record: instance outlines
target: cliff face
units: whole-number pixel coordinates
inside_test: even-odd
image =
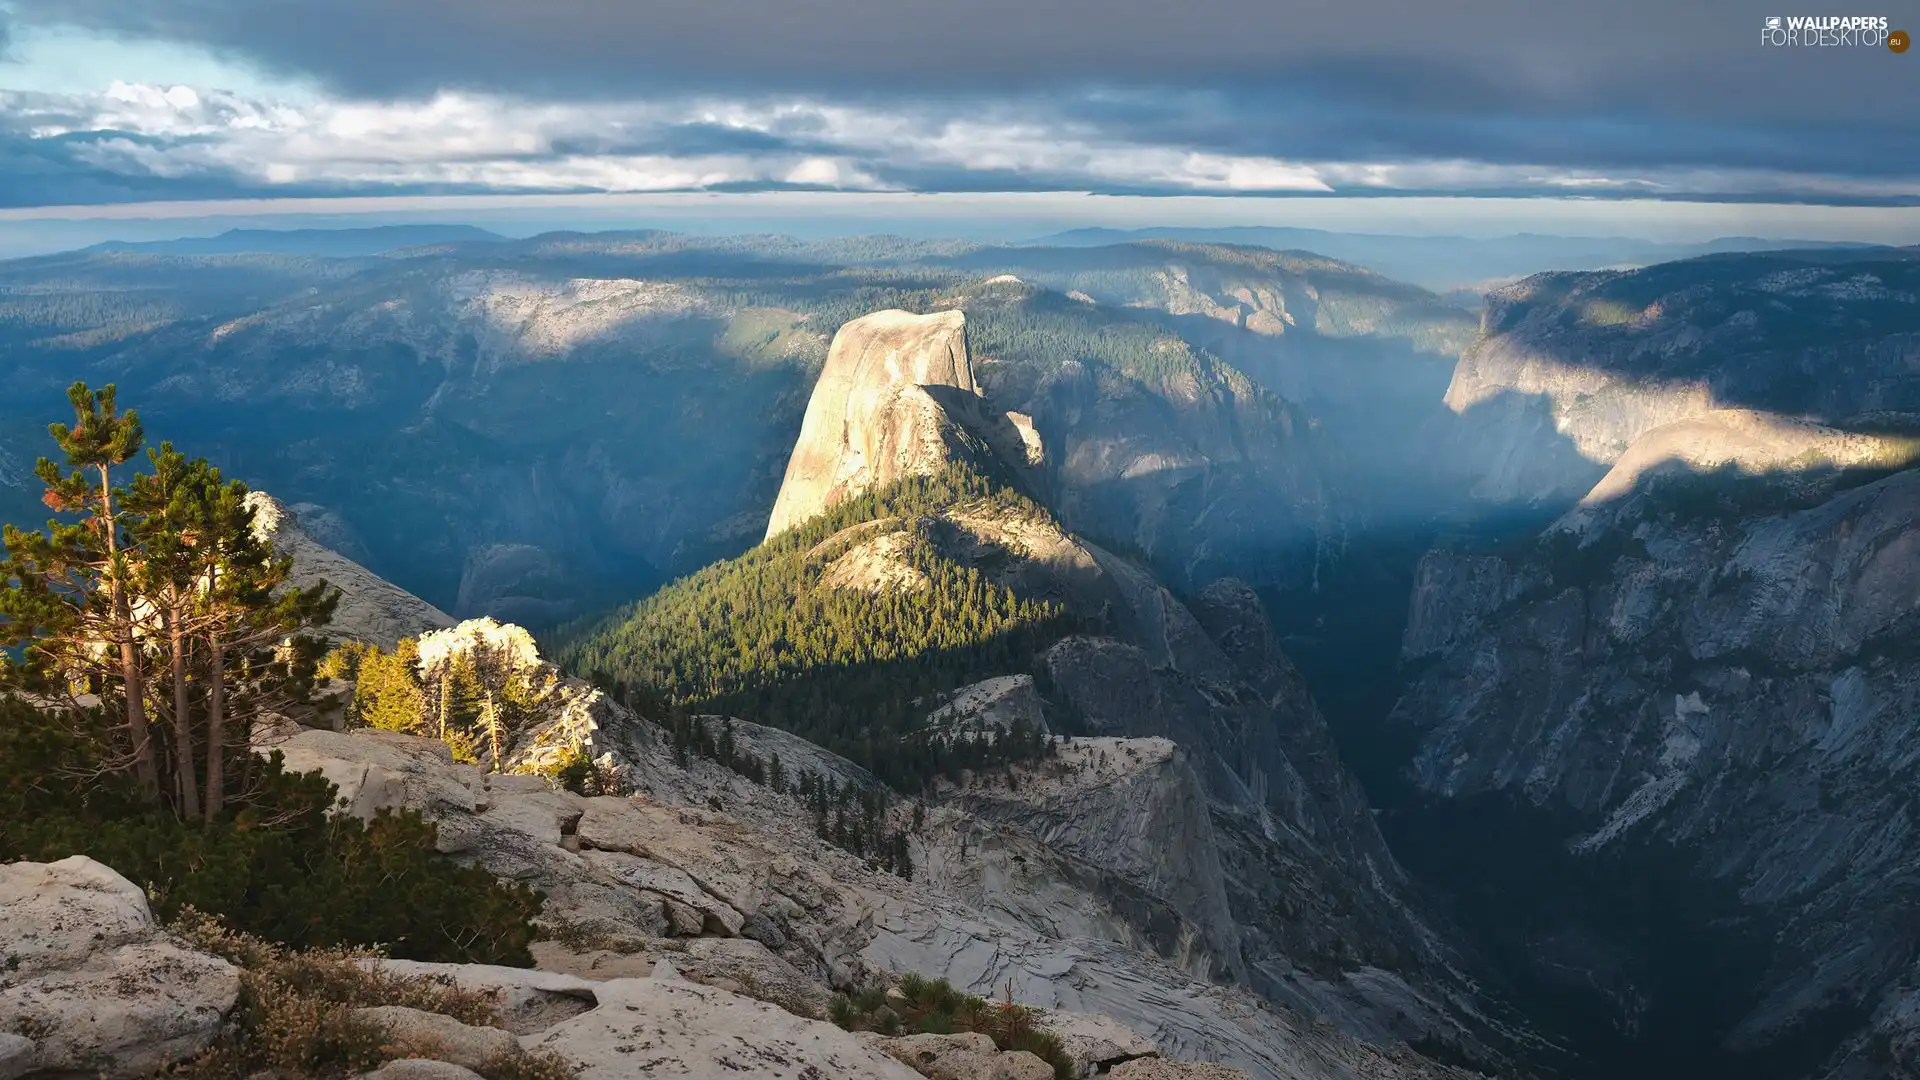
[[[1436,455],[1479,499],[1565,509],[1538,538],[1508,537],[1497,548],[1429,551],[1417,570],[1400,654],[1410,665],[1389,735],[1417,740],[1408,769],[1418,804],[1398,819],[1423,876],[1477,898],[1475,936],[1543,1007],[1542,1021],[1623,1056],[1613,1068],[1742,1069],[1760,1076],[1854,1075],[1870,1058],[1914,1069],[1911,1001],[1901,995],[1920,945],[1902,914],[1920,874],[1920,840],[1909,826],[1916,632],[1920,632],[1920,474],[1914,471],[1920,388],[1920,262],[1908,252],[1738,254],[1617,272],[1543,274],[1490,294],[1479,339],[1460,360],[1445,401],[1458,418]]]
[[[1590,520],[1583,532],[1552,530],[1532,555],[1431,555],[1423,567],[1404,653],[1430,657],[1395,712],[1421,739],[1411,770],[1420,789],[1443,804],[1483,805],[1494,796],[1515,807],[1503,819],[1553,831],[1574,865],[1611,865],[1609,888],[1627,890],[1633,873],[1660,874],[1642,885],[1665,906],[1647,927],[1598,926],[1566,903],[1557,925],[1533,926],[1527,949],[1540,964],[1563,963],[1614,989],[1595,1008],[1625,1025],[1687,1007],[1683,995],[1707,993],[1729,1006],[1704,1036],[1729,1053],[1768,1054],[1798,1038],[1831,1048],[1836,1011],[1879,1009],[1879,1036],[1863,1031],[1855,1043],[1913,1047],[1909,1008],[1894,1001],[1920,947],[1909,913],[1920,871],[1920,836],[1910,811],[1920,739],[1911,723],[1920,699],[1920,470],[1820,496],[1764,484],[1759,509],[1633,494],[1617,516]],[[1682,991],[1668,962],[1632,936],[1647,929],[1723,942],[1730,955],[1759,960],[1744,976]],[[1585,960],[1570,960],[1549,943],[1588,938]]]
[[[1435,298],[1321,259],[1304,272],[1247,265],[1244,249],[1151,250],[1115,275],[1107,252],[1016,249],[991,256],[1056,262],[1099,298],[1092,304],[954,265],[955,245],[579,234],[414,251],[395,259],[95,254],[0,265],[0,285],[26,297],[6,338],[23,391],[0,403],[0,458],[30,463],[51,405],[41,390],[68,379],[75,347],[159,428],[181,429],[250,483],[351,527],[358,544],[336,549],[459,618],[487,615],[550,626],[742,550],[763,536],[817,374],[852,303],[963,308],[976,325],[971,378],[1011,415],[984,432],[998,458],[1046,473],[1054,506],[1078,531],[1147,553],[1184,589],[1230,573],[1264,585],[1307,579],[1317,541],[1338,531],[1321,440],[1297,402],[1328,375],[1359,399],[1404,381],[1338,354],[1301,361],[1291,345],[1332,340],[1358,355],[1417,334]],[[0,482],[0,510],[33,516],[33,494]],[[966,391],[928,375],[936,402],[949,409]],[[1275,364],[1231,342],[1283,346]],[[768,275],[772,263],[812,268],[795,275]],[[1439,337],[1458,338],[1457,312]]]
[[[964,418],[949,415],[949,406],[965,412],[979,397],[967,348],[964,315],[957,310],[917,316],[903,311],[882,311],[848,322],[837,331],[810,401],[765,534],[770,538],[865,490],[907,477],[934,473],[950,460],[972,458],[978,451],[978,439],[969,435]]]
[[[1145,554],[1182,588],[1197,588],[1222,575],[1244,576],[1265,583],[1303,584],[1311,579],[1318,545],[1339,529],[1341,509],[1327,485],[1330,452],[1304,412],[1249,378],[1169,335],[1155,346],[1168,370],[1145,370],[1128,379],[1076,359],[1063,359],[1045,373],[980,361],[981,380],[997,406],[1029,417],[1045,443],[1044,479],[1049,506],[1076,532]]]
[[[1041,931],[1068,929],[1079,935],[1112,939],[1156,955],[1201,981],[1246,982],[1236,924],[1224,891],[1222,869],[1204,794],[1185,756],[1168,740],[1097,737],[1070,739],[1055,759],[999,775],[972,776],[938,786],[931,802],[952,812],[935,814],[920,875],[928,881]]]

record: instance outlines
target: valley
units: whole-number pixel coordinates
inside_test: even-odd
[[[772,948],[835,990],[872,966],[1119,1016],[1180,1053],[1284,1077],[1514,1076],[1866,1080],[1920,1067],[1916,709],[1920,695],[1920,255],[1912,249],[1833,248],[1710,255],[1643,268],[1541,274],[1489,292],[1482,311],[1319,254],[1173,239],[1015,247],[890,239],[697,238],[664,233],[551,234],[521,241],[458,233],[391,250],[311,254],[102,250],[0,263],[0,454],[8,465],[0,518],[43,517],[27,466],[69,381],[115,382],[148,423],[270,495],[278,541],[307,577],[347,587],[342,633],[381,645],[478,617],[527,627],[585,697],[514,753],[548,752],[547,735],[616,761],[696,817],[676,863],[723,881],[734,855],[811,898]],[[911,882],[822,842],[807,870],[776,848],[816,843],[793,792],[666,744],[694,716],[730,717],[728,739],[913,806]],[[647,856],[610,840],[566,877],[534,809],[492,811],[482,798],[434,811],[470,838],[474,862],[537,876],[581,924],[639,921],[668,936],[675,908],[607,899]],[[703,877],[692,927],[786,914],[760,885],[737,885],[720,907]],[[380,757],[408,793],[476,783],[411,750]],[[304,731],[290,745],[345,774],[366,750],[334,732]],[[574,827],[670,847],[664,809]]]

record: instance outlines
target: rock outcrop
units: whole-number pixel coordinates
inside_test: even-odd
[[[387,1031],[396,1050],[470,1069],[477,1069],[494,1062],[518,1056],[521,1049],[511,1032],[496,1027],[471,1025],[447,1016],[403,1006],[380,1006],[356,1009],[354,1015]]]
[[[1434,846],[1512,845],[1510,857],[1428,868],[1471,889],[1527,898],[1477,931],[1517,959],[1513,974],[1618,1041],[1666,1059],[1680,1043],[1713,1062],[1833,1052],[1836,1072],[1912,1043],[1899,1003],[1916,944],[1900,918],[1920,856],[1905,819],[1906,728],[1915,698],[1917,460],[1920,404],[1920,263],[1907,250],[1734,254],[1624,271],[1542,274],[1490,293],[1479,339],[1461,358],[1445,401],[1459,419],[1436,454],[1485,500],[1565,510],[1529,549],[1515,536],[1498,550],[1431,551],[1420,563],[1401,648],[1413,674],[1393,718],[1420,741],[1409,771],[1423,799],[1421,835]],[[1636,914],[1595,895],[1659,900]],[[1695,977],[1702,964],[1718,965],[1706,988]]]
[[[548,1053],[572,1068],[581,1080],[608,1080],[640,1074],[712,1079],[745,1073],[771,1080],[916,1080],[920,1074],[860,1036],[743,994],[679,979],[668,968],[653,977],[588,980],[553,973],[500,967],[368,960],[392,976],[435,979],[487,995],[505,1027],[475,1025],[421,1009],[393,1006],[358,1008],[353,1015],[386,1030],[385,1053],[395,1058],[366,1076],[372,1080],[463,1080],[533,1054]],[[12,936],[0,980],[0,1075],[146,1077],[191,1057],[219,1036],[238,998],[241,974],[227,962],[184,946],[155,929],[139,888],[93,860],[76,856],[53,864],[17,863],[0,868],[0,922]],[[1050,1067],[1041,1076],[1009,1072],[1021,1080],[1046,1080]]]
[[[1106,1074],[1127,1061],[1159,1057],[1158,1049],[1150,1041],[1104,1015],[1058,1011],[1040,1011],[1035,1014],[1035,1026],[1058,1039],[1065,1054],[1073,1064],[1077,1075],[1082,1077]]]
[[[1047,732],[1044,703],[1037,691],[1032,675],[995,676],[958,689],[927,716],[928,727],[944,730],[965,731],[1011,731],[1020,726],[1043,734]]]
[[[989,1035],[975,1032],[953,1034],[921,1034],[885,1039],[878,1044],[888,1054],[931,1080],[1049,1080],[1055,1075],[1052,1067],[1044,1060],[1028,1052],[1002,1053]]]
[[[1540,274],[1488,294],[1480,338],[1462,355],[1445,402],[1463,420],[1444,441],[1482,499],[1498,502],[1573,500],[1584,494],[1641,438],[1656,429],[1727,409],[1745,409],[1833,426],[1885,413],[1920,412],[1920,382],[1912,375],[1920,328],[1910,315],[1920,288],[1920,263],[1903,252],[1820,253],[1776,252],[1696,259],[1635,270]]]
[[[1116,778],[1090,803],[1054,784],[1054,804],[1023,791],[988,814],[982,791],[969,792],[966,813],[1025,839],[1003,841],[1022,858],[1039,857],[1075,883],[1071,889],[1001,889],[994,894],[1044,931],[1049,918],[1144,948],[1193,976],[1247,986],[1373,1040],[1438,1039],[1484,1055],[1474,991],[1436,935],[1403,896],[1405,878],[1381,839],[1359,787],[1338,760],[1317,709],[1272,636],[1263,608],[1247,585],[1215,588],[1206,609],[1220,640],[1148,570],[1072,533],[1047,507],[970,497],[910,516],[859,522],[811,546],[820,587],[885,594],[928,587],[919,559],[935,558],[1078,617],[1086,632],[1053,642],[1043,657],[1054,703],[1097,736],[1171,741],[1147,753],[1164,770]],[[838,337],[811,402],[773,521],[776,533],[875,483],[981,462],[994,451],[994,410],[973,382],[962,315],[883,312],[849,323]],[[928,725],[963,724],[1023,685],[1012,674],[956,691],[959,700],[930,705]],[[1058,486],[1075,467],[1068,459],[1038,486]],[[963,872],[969,889],[999,885]],[[1000,477],[1020,462],[993,456]],[[1138,788],[1111,802],[1115,790],[1138,782]],[[1036,714],[1035,701],[1007,713]]]
[[[0,1074],[96,1075],[113,1080],[142,1077],[192,1057],[215,1039],[238,1000],[240,973],[225,961],[185,948],[156,925],[142,890],[100,863],[81,855],[46,864],[21,862],[0,866],[0,1047]]]
[[[1770,479],[1783,488],[1831,484],[1835,474],[1896,470],[1920,460],[1920,438],[1848,432],[1751,410],[1719,409],[1650,430],[1634,440],[1604,477],[1553,527],[1589,540],[1611,527],[1619,527],[1633,497],[1661,483],[1697,484],[1710,473],[1736,481]],[[1792,492],[1784,492],[1782,502],[1792,502]]]
[[[293,560],[292,584],[306,588],[322,580],[339,589],[342,597],[327,631],[337,638],[374,643],[390,649],[399,639],[428,629],[452,626],[454,619],[425,601],[388,582],[306,534],[296,513],[263,491],[249,492],[246,503],[253,510],[255,532],[273,543],[278,553]]]
[[[1231,1067],[1207,1064],[1178,1063],[1161,1060],[1144,1060],[1124,1063],[1112,1072],[1112,1080],[1243,1080],[1246,1076],[1245,1072]]]
[[[769,539],[866,489],[908,477],[933,474],[950,460],[974,458],[984,448],[952,410],[974,411],[980,399],[967,348],[964,313],[955,310],[917,316],[903,311],[881,311],[847,322],[835,335],[828,358],[815,387],[766,531]]]
[[[1218,636],[1146,570],[1066,531],[1045,511],[1010,511],[987,500],[969,500],[913,517],[857,523],[811,548],[826,587],[855,588],[902,580],[910,566],[886,564],[875,539],[909,534],[921,548],[1028,598],[1058,604],[1101,631],[1057,640],[1044,654],[1053,699],[1096,737],[1164,741],[1144,758],[1168,766],[1131,796],[1130,810],[1154,819],[1087,830],[1091,809],[1055,787],[1024,788],[997,820],[1040,840],[1046,855],[1011,847],[1010,858],[1044,858],[1096,896],[1066,896],[1056,888],[1005,891],[1002,899],[1023,918],[1100,930],[1200,977],[1244,984],[1371,1039],[1436,1038],[1487,1052],[1467,1028],[1480,1023],[1473,993],[1445,946],[1402,895],[1405,877],[1382,840],[1361,790],[1339,760],[1316,707],[1273,637],[1261,603],[1243,583],[1222,583],[1196,602]],[[928,723],[947,724],[1027,685],[1018,677],[1005,676],[955,690],[962,708],[932,704]],[[849,549],[872,553],[859,583],[833,577]],[[1096,839],[1106,850],[1079,851],[1069,838]],[[1125,850],[1135,837],[1152,837],[1138,851]],[[957,852],[969,851],[965,838],[949,837]],[[1042,790],[1063,795],[1049,807]],[[1117,888],[1125,899],[1096,895]]]
[[[870,1047],[857,1036],[825,1022],[798,1017],[774,1005],[712,987],[674,978],[618,979],[591,986],[598,1007],[523,1040],[529,1049],[554,1051],[579,1067],[578,1080],[616,1080],[638,1074],[711,1079],[744,1075],[779,1080],[811,1080],[815,1077],[843,1077],[849,1080],[918,1080],[919,1074]]]
[[[941,890],[1041,932],[1107,937],[1153,953],[1197,979],[1247,983],[1235,916],[1228,900],[1206,797],[1186,757],[1169,740],[1097,737],[1068,739],[1052,761],[936,787],[930,801],[958,813],[935,811],[924,834],[920,876]]]

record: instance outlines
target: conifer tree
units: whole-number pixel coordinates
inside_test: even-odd
[[[130,461],[143,436],[136,414],[118,414],[111,385],[96,392],[77,382],[69,391],[77,423],[49,428],[68,458],[69,472],[43,458],[35,471],[46,486],[46,505],[79,521],[53,520],[44,534],[5,528],[6,560],[0,564],[0,642],[19,652],[3,672],[5,687],[64,703],[63,713],[91,732],[89,695],[120,720],[94,757],[106,772],[130,775],[141,798],[187,820],[215,820],[232,795],[228,757],[251,759],[244,735],[259,712],[303,699],[319,644],[299,632],[327,622],[337,598],[323,582],[305,590],[288,588],[291,560],[275,558],[267,541],[255,534],[244,484],[226,480],[203,459],[188,460],[166,443],[148,453],[152,471],[117,485],[111,470]]]
[[[23,663],[9,665],[7,681],[17,688],[39,692],[60,691],[71,700],[76,683],[101,693],[102,702],[122,719],[108,767],[130,771],[143,798],[158,802],[159,785],[145,692],[145,671],[129,587],[130,565],[122,550],[126,534],[111,471],[137,454],[144,434],[136,412],[119,413],[113,385],[94,391],[77,381],[67,391],[76,422],[50,425],[49,432],[66,458],[66,470],[47,457],[39,459],[34,472],[45,486],[44,504],[56,513],[78,515],[79,521],[52,520],[46,533],[25,533],[8,524],[1,538],[8,556],[3,570],[8,585],[0,599],[0,620],[5,623],[4,645],[21,649]]]
[[[413,638],[402,638],[391,653],[375,649],[364,653],[359,665],[355,691],[355,719],[360,723],[384,730],[420,734],[422,723],[429,711],[427,699],[417,680],[418,644]]]

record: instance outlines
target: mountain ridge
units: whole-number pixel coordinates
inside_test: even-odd
[[[411,248],[460,243],[489,243],[506,241],[507,237],[475,226],[450,224],[442,225],[391,225],[351,228],[271,229],[232,228],[216,235],[148,241],[108,241],[77,249],[82,253],[115,253],[136,252],[176,255],[279,254],[342,257],[375,255]]]

